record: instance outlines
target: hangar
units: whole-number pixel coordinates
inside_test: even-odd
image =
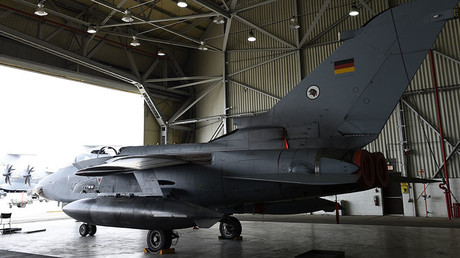
[[[9,0],[0,2],[0,61],[4,64],[131,92],[139,92],[145,99],[145,117],[144,140],[145,145],[207,142],[235,129],[233,118],[252,116],[265,112],[271,108],[336,49],[341,45],[348,31],[357,30],[378,14],[394,6],[411,1],[375,0],[338,1],[333,0],[291,1],[269,0],[239,1],[204,0],[182,1],[167,0],[141,1],[126,0],[116,1],[99,0],[83,1],[50,0],[44,1]],[[338,196],[349,215],[375,215],[398,214],[406,216],[454,217],[459,215],[456,196],[460,196],[458,176],[460,166],[459,97],[460,34],[458,18],[447,22],[430,53],[420,67],[377,140],[365,147],[371,151],[379,151],[385,154],[392,169],[404,176],[430,178],[444,178],[448,173],[453,205],[450,215],[446,208],[444,193],[437,184],[414,184],[396,185],[396,191],[373,189],[361,193]]]

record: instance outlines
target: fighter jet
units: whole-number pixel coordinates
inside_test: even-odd
[[[344,33],[343,44],[267,113],[258,116],[236,119],[237,130],[208,143],[156,146],[125,147],[115,157],[93,160],[88,164],[78,164],[79,170],[76,175],[99,179],[93,189],[99,192],[96,197],[77,200],[66,205],[63,209],[68,216],[85,223],[80,226],[79,233],[83,236],[95,234],[97,225],[143,229],[149,230],[147,237],[148,248],[152,251],[169,248],[173,238],[178,237],[172,230],[196,226],[209,227],[220,221],[220,237],[230,239],[240,236],[242,229],[240,222],[232,215],[242,213],[285,214],[303,213],[321,210],[332,211],[335,204],[318,197],[353,192],[386,185],[389,181],[385,159],[382,153],[370,153],[362,148],[376,138],[446,22],[453,17],[453,10],[458,0],[419,0],[386,10],[371,20],[360,29]],[[106,188],[97,188],[110,180]]]

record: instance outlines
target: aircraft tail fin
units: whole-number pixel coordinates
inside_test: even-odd
[[[296,148],[307,147],[320,148],[328,147],[343,148],[360,148],[373,140],[377,137],[397,103],[431,48],[447,20],[453,18],[453,9],[459,0],[445,0],[439,1],[419,0],[392,8],[376,16],[360,29],[351,34],[346,41],[267,113],[249,118],[242,118],[234,120],[238,128],[282,127],[286,129],[289,146]]]

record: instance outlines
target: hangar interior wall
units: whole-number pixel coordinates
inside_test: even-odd
[[[201,118],[211,117],[225,114],[226,88],[224,80],[220,80],[200,85],[196,88],[195,97],[205,96],[196,103],[196,117]],[[224,65],[224,53],[197,51],[192,51],[187,70],[195,76],[211,75],[217,77],[222,77],[225,68]],[[197,123],[195,130],[195,142],[208,142],[214,134],[218,130],[220,123],[225,122],[221,120],[210,120]],[[207,43],[218,46],[222,46],[223,42],[221,35],[223,35],[224,25],[211,27],[207,33],[210,39]],[[216,136],[224,135],[225,130],[221,130]],[[209,93],[206,92],[210,89]]]

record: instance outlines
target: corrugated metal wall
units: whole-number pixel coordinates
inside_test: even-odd
[[[297,84],[303,76],[307,75],[340,45],[337,41],[339,31],[358,29],[373,16],[362,6],[360,15],[351,18],[346,14],[354,0],[346,1],[332,0],[316,25],[311,25],[325,1],[321,0],[310,0],[308,1],[278,1],[240,14],[249,21],[267,21],[261,28],[295,45],[310,31],[305,40],[307,44],[301,51],[273,51],[277,48],[287,48],[285,44],[263,34],[256,32],[257,41],[252,43],[247,41],[248,32],[251,28],[245,24],[237,21],[232,26],[229,49],[246,49],[274,48],[269,51],[229,51],[227,55],[229,79],[238,83],[229,82],[228,87],[227,104],[230,114],[236,114],[270,109],[277,103],[276,99],[241,86],[243,84],[265,93],[281,98]],[[442,162],[439,134],[435,132],[438,129],[430,62],[426,59],[405,93],[402,104],[402,114],[409,152],[407,159],[407,171],[409,176],[418,176],[418,171],[422,169],[432,178]],[[460,88],[460,63],[435,53],[434,58],[439,87],[443,89],[440,93],[441,112],[443,119],[444,134],[448,142],[447,146],[447,155],[460,140]],[[397,170],[401,171],[403,153],[400,137],[401,125],[398,112],[396,110],[389,119],[379,138],[365,148],[374,151],[381,151],[389,158],[396,158],[398,163]],[[458,20],[449,21],[439,37],[435,45],[436,50],[456,60],[460,59],[460,21]],[[367,0],[369,6],[375,13],[379,13],[391,6],[407,1]],[[449,162],[448,168],[452,177],[460,177],[460,154],[454,154]],[[298,16],[301,27],[298,31],[287,28],[289,19],[294,16]]]

